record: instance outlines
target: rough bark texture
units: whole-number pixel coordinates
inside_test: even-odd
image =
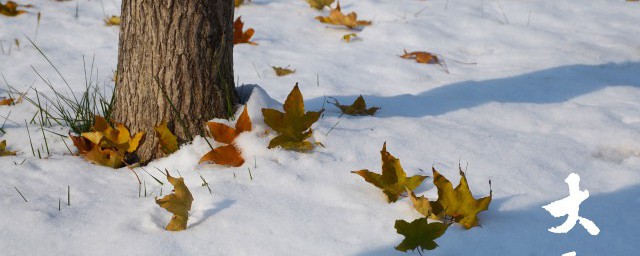
[[[115,106],[113,116],[115,121],[123,123],[133,132],[146,131],[146,142],[137,151],[142,163],[162,156],[152,128],[165,120],[181,141],[188,141],[197,135],[205,134],[205,122],[213,118],[228,117],[229,109],[237,100],[233,82],[233,0],[123,0],[122,6]]]

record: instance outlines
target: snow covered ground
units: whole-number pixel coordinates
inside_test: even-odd
[[[135,169],[145,181],[148,196],[140,198],[136,179],[127,168],[115,170],[90,164],[79,157],[71,156],[60,137],[46,132],[51,155],[47,160],[33,157],[25,124],[37,111],[29,103],[0,107],[6,132],[0,139],[8,141],[8,149],[19,151],[18,156],[0,157],[0,251],[5,255],[401,255],[393,247],[402,240],[393,227],[395,219],[413,220],[420,217],[406,198],[389,205],[381,191],[350,172],[361,169],[380,170],[379,152],[384,141],[410,175],[423,173],[433,166],[456,184],[458,162],[468,166],[467,177],[475,197],[488,196],[491,179],[494,198],[489,210],[480,214],[480,226],[466,231],[454,225],[436,242],[441,246],[429,255],[559,255],[573,250],[579,255],[638,255],[640,192],[640,4],[621,0],[468,1],[458,0],[345,0],[340,3],[344,12],[357,11],[359,18],[374,21],[357,34],[363,40],[347,43],[339,39],[350,31],[319,23],[314,17],[329,13],[316,11],[301,0],[254,0],[236,11],[248,27],[254,27],[256,45],[235,45],[234,52],[235,73],[247,98],[254,131],[240,135],[238,142],[248,163],[241,167],[197,166],[197,161],[209,148],[202,137],[170,156],[153,162],[149,165],[181,174],[195,197],[187,231],[174,233],[163,230],[171,215],[156,205],[153,198],[172,189],[167,183],[162,187],[140,169]],[[75,2],[32,1],[31,13],[14,18],[0,16],[0,73],[17,89],[47,89],[34,72],[31,65],[62,90],[65,85],[25,37],[33,39],[79,93],[84,88],[83,55],[89,64],[94,56],[99,79],[108,89],[117,63],[118,27],[104,27],[103,15],[118,15],[120,0]],[[308,154],[268,149],[260,108],[278,107],[298,81],[308,110],[328,109],[315,126],[314,138],[326,146]],[[569,195],[564,179],[573,171],[581,176],[581,187],[592,195],[581,206],[579,214],[596,222],[602,233],[592,237],[578,224],[569,234],[553,234],[546,230],[563,222],[540,207]],[[341,117],[336,107],[322,103],[327,95],[349,103],[362,94],[369,105],[383,107],[375,117]],[[446,58],[450,74],[437,65],[425,65],[397,57],[403,50],[436,52]],[[415,191],[433,199],[438,195],[429,178]],[[277,78],[270,66],[289,66],[297,73]],[[44,143],[39,126],[28,127],[36,148]],[[50,130],[65,134],[69,128],[52,126]],[[68,185],[71,191],[71,206],[65,205]],[[212,194],[203,186],[200,175],[211,185]],[[37,11],[43,14],[36,37]],[[465,66],[452,60],[478,63]],[[26,204],[15,188],[27,198]]]

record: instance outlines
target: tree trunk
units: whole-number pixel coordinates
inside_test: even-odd
[[[162,156],[153,128],[164,120],[181,141],[189,141],[196,136],[205,134],[205,122],[213,118],[228,117],[237,99],[233,82],[233,0],[124,0],[122,4],[121,23],[114,110],[113,115],[115,121],[126,125],[133,132],[146,131],[146,140],[137,151],[140,162],[146,162]]]

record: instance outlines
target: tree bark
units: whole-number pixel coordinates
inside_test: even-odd
[[[140,162],[146,162],[162,156],[153,128],[164,120],[181,141],[189,141],[196,136],[205,134],[205,124],[209,119],[227,117],[232,111],[231,107],[239,100],[234,90],[233,75],[233,0],[123,0],[122,5],[118,63],[113,117],[116,122],[125,124],[132,132],[146,131],[146,140],[137,151]]]

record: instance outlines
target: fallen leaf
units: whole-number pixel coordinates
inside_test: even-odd
[[[490,203],[492,198],[492,191],[490,191],[490,196],[475,200],[469,188],[465,174],[460,170],[461,179],[457,187],[454,190],[450,181],[448,180],[433,168],[434,181],[433,181],[438,190],[438,199],[436,203],[442,206],[444,215],[453,217],[456,223],[463,225],[466,230],[478,225],[478,219],[477,214],[488,209]]]
[[[83,157],[92,163],[113,168],[119,168],[124,166],[123,158],[117,151],[110,149],[103,149],[99,146],[94,144],[91,150],[82,155]]]
[[[248,28],[247,30],[243,32],[243,28],[244,24],[241,19],[240,15],[235,21],[233,24],[233,43],[235,44],[246,43],[254,45],[257,45],[257,43],[250,41],[250,40],[253,35],[255,31],[253,28]]]
[[[160,199],[156,199],[156,203],[161,207],[167,210],[168,212],[173,213],[172,219],[165,228],[167,231],[177,231],[186,230],[189,212],[193,201],[193,197],[185,183],[183,178],[174,178],[166,172],[167,180],[174,186],[173,193],[167,195]]]
[[[418,249],[422,251],[425,250],[432,250],[439,246],[434,240],[443,235],[446,231],[449,225],[439,222],[428,223],[428,218],[420,218],[409,223],[403,220],[396,220],[394,227],[397,231],[397,233],[405,237],[403,241],[394,249],[405,252],[409,250],[414,250]]]
[[[216,164],[237,167],[241,166],[245,161],[242,157],[240,150],[233,144],[229,144],[229,145],[218,147],[210,151],[206,154],[200,159],[199,163],[208,162],[212,162]]]
[[[84,137],[94,144],[98,145],[102,148],[113,148],[118,149],[122,153],[126,152],[131,153],[135,151],[144,140],[145,134],[144,132],[139,132],[132,138],[127,128],[122,124],[116,124],[116,128],[111,127],[104,118],[100,116],[96,116],[93,128],[93,132],[82,133],[82,137]]]
[[[316,19],[323,23],[335,25],[342,25],[348,28],[352,29],[356,28],[360,26],[364,26],[371,25],[371,21],[357,20],[357,14],[354,12],[348,13],[350,14],[344,15],[341,11],[340,5],[338,1],[337,7],[331,10],[329,16],[325,17],[321,16],[317,16]]]
[[[311,111],[305,112],[303,97],[300,91],[297,82],[283,105],[284,113],[274,109],[262,108],[265,123],[272,129],[279,133],[276,137],[270,141],[268,148],[274,148],[279,146],[285,149],[304,151],[313,149],[314,144],[305,140],[310,137],[313,132],[310,126],[317,121],[324,110],[316,112]]]
[[[155,134],[159,141],[159,144],[163,153],[166,154],[170,154],[178,150],[178,144],[177,137],[168,129],[166,121],[162,121],[159,126],[154,127]]]
[[[6,148],[6,140],[2,140],[1,142],[0,140],[0,156],[7,156],[16,155],[16,152],[14,151],[7,151]]]
[[[69,134],[69,136],[72,141],[74,145],[78,150],[81,155],[86,153],[92,150],[94,144],[89,140],[81,136],[76,136]]]
[[[330,7],[330,5],[336,0],[306,0],[312,8],[319,10],[325,9],[323,8],[325,7]]]
[[[108,26],[119,26],[121,24],[121,20],[120,16],[118,16],[112,15],[112,16],[106,19],[105,20],[105,24]]]
[[[334,105],[338,107],[342,112],[343,113],[349,115],[373,115],[381,108],[377,107],[372,107],[367,109],[366,103],[363,97],[360,95],[353,103],[352,105],[342,105],[334,98],[335,103],[331,103]]]
[[[435,215],[442,212],[442,206],[438,203],[429,201],[428,199],[423,196],[417,198],[414,192],[408,189],[407,188],[407,192],[410,200],[413,206],[418,212],[427,217],[434,219],[439,219],[439,216]]]
[[[359,38],[356,33],[351,33],[349,34],[345,34],[342,38],[343,40],[347,42],[351,42],[351,41]]]
[[[422,51],[406,52],[408,51],[404,50],[404,54],[400,56],[401,58],[406,59],[415,59],[417,63],[434,64],[441,64],[441,62],[439,58],[435,55],[431,53]]]
[[[21,6],[24,7],[33,7],[30,5],[20,5],[16,3],[13,1],[8,1],[4,4],[0,3],[0,14],[7,16],[13,17],[22,14],[26,13],[26,11],[22,10],[18,10],[17,8]]]
[[[240,133],[252,130],[252,126],[251,121],[248,114],[246,105],[238,120],[236,123],[235,128],[230,127],[225,124],[216,122],[208,122],[207,124],[210,132],[212,136],[216,141],[227,144],[231,144]]]
[[[408,178],[401,165],[399,160],[386,151],[386,142],[385,142],[381,151],[382,167],[382,174],[373,173],[366,169],[352,172],[361,176],[368,182],[381,189],[387,197],[389,203],[397,201],[399,196],[406,190],[412,191],[420,185],[421,183],[428,176],[416,175]]]
[[[287,68],[273,66],[272,68],[273,68],[277,76],[282,77],[280,76],[284,76],[295,73],[296,70],[292,70]]]
[[[236,8],[240,7],[240,5],[244,4],[244,0],[234,0],[234,5]]]
[[[0,99],[0,106],[6,105],[10,105],[14,103],[14,99],[12,98],[4,98]]]

